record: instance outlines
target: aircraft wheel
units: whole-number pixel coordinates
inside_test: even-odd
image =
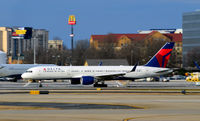
[[[17,79],[15,78],[14,77],[13,82],[17,82]]]
[[[92,86],[95,87],[107,87],[107,84],[103,83],[101,84],[97,83],[96,83]]]

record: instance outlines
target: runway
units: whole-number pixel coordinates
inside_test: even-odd
[[[113,105],[109,104],[111,105],[105,104],[91,104],[75,103],[48,103],[32,102],[0,102],[0,106],[24,106],[35,107],[39,107],[59,109],[69,109],[67,110],[72,109],[143,109],[141,108],[132,106],[120,105]]]
[[[200,93],[200,86],[196,86],[195,83],[191,83],[184,81],[180,81],[176,80],[178,81],[164,82],[129,82],[128,84],[119,86],[115,81],[112,81],[106,82],[108,85],[108,87],[100,88],[94,87],[91,85],[72,85],[68,82],[43,82],[43,87],[39,87],[38,83],[32,83],[29,85],[25,87],[23,86],[27,83],[23,82],[0,82],[0,94],[26,94],[30,92],[30,90],[45,90],[49,91],[49,93],[95,93],[186,93]]]
[[[200,91],[199,86],[195,86],[195,84],[182,81],[173,81],[171,82],[132,82],[126,86],[120,87],[116,86],[115,82],[109,82],[109,87],[98,90],[92,86],[70,85],[66,82],[58,82],[54,83],[50,82],[45,82],[43,88],[38,88],[36,83],[29,85],[31,87],[22,87],[26,83],[21,82],[17,83],[9,82],[0,82],[0,97],[1,95],[0,104],[0,121],[51,121],[61,121],[65,120],[76,121],[162,121],[198,121],[200,117],[199,113],[200,111]],[[32,95],[28,93],[31,89],[49,91],[49,94]],[[185,94],[181,93],[182,90],[187,90]]]
[[[19,94],[7,94],[1,95],[0,108],[0,121],[51,121],[61,121],[65,120],[76,121],[127,121],[125,120],[134,121],[195,121],[199,121],[200,115],[199,116],[200,108],[200,98],[199,94],[195,95],[172,94],[173,93],[167,94],[159,93],[155,94],[143,93],[105,93],[80,93],[82,94],[74,93],[68,93],[66,94],[57,94],[41,95]],[[135,108],[126,108],[122,109],[118,108],[105,108],[103,107],[107,105],[118,106],[124,106],[139,107],[139,109]],[[69,108],[59,108],[65,104]],[[92,105],[96,108],[88,108],[88,105]],[[85,104],[86,106],[81,107],[80,104]],[[95,107],[97,104],[99,106],[104,108]],[[5,106],[2,104],[6,102]],[[73,105],[67,105],[71,103]]]
[[[194,82],[187,82],[183,80],[176,80],[178,81],[162,82],[131,82],[124,84],[120,84],[115,81],[110,81],[106,82],[108,85],[108,87],[104,89],[200,89],[200,86],[196,86]],[[68,90],[66,89],[74,90],[78,89],[78,90],[82,89],[84,90],[97,89],[90,85],[72,85],[68,82],[43,82],[43,87],[39,87],[38,83],[32,83],[25,87],[23,86],[26,85],[26,82],[0,82],[0,90],[26,90],[35,89],[60,90]]]

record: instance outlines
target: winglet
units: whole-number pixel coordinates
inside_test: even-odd
[[[134,72],[135,71],[138,64],[138,61],[134,66],[130,72]]]
[[[196,67],[200,70],[200,68],[196,61],[193,61]]]
[[[167,63],[169,59],[174,46],[174,42],[167,42],[157,53],[153,56],[145,66],[156,67],[166,67]]]

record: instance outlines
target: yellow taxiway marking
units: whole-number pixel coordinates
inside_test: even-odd
[[[0,110],[55,110],[60,108],[54,108],[42,107],[28,106],[0,106]]]
[[[152,118],[157,117],[155,118],[162,117],[168,117],[177,116],[186,115],[184,114],[175,114],[169,115],[165,114],[167,115],[157,115],[145,116],[133,117],[127,118],[122,120],[124,121],[128,121],[136,119],[141,119],[148,118]]]

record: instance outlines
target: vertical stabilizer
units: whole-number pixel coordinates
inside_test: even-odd
[[[166,67],[167,64],[169,59],[174,46],[174,42],[167,42],[157,53],[153,56],[145,66],[156,67]]]

